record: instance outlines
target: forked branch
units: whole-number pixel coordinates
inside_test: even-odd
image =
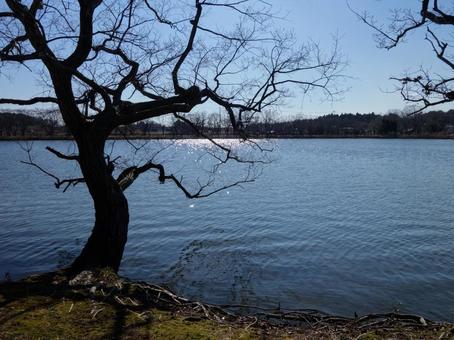
[[[199,187],[195,192],[191,192],[183,183],[183,178],[178,178],[173,174],[167,175],[163,165],[158,163],[154,163],[150,161],[140,167],[134,166],[126,169],[118,176],[117,181],[123,191],[127,189],[140,175],[152,169],[157,170],[159,175],[159,180],[162,185],[168,180],[171,181],[184,193],[186,197],[191,199],[200,198],[205,198],[221,191],[238,185],[255,181],[255,178],[251,176],[251,170],[250,168],[245,178],[212,190],[207,192],[207,188],[211,187],[213,183],[212,179],[208,180],[204,185],[199,183]]]

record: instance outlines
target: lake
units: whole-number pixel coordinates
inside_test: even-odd
[[[454,321],[454,140],[305,139],[274,141],[273,163],[263,166],[263,173],[255,182],[228,189],[206,199],[189,200],[171,183],[159,184],[156,174],[151,173],[139,179],[127,192],[130,208],[130,231],[120,275],[166,285],[178,293],[191,298],[222,304],[232,303],[287,308],[312,308],[346,316],[395,310],[420,314],[430,318]],[[28,157],[17,142],[0,142],[0,276],[9,271],[14,280],[32,273],[52,270],[67,263],[77,254],[88,237],[93,223],[92,203],[83,184],[64,192],[55,188],[51,179],[19,161]],[[205,173],[196,169],[200,161],[198,150],[203,143],[196,140],[185,140],[169,145],[161,157],[171,171],[193,180]],[[73,144],[67,141],[34,142],[33,151],[36,161],[63,176],[77,173],[76,165],[58,159],[43,149],[48,144],[61,151],[71,151]],[[125,141],[115,143],[114,154],[121,154],[130,148]],[[151,141],[150,148],[159,149],[168,142]]]

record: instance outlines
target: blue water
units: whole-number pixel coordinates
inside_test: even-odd
[[[310,140],[277,140],[272,163],[263,167],[263,173],[255,182],[227,190],[205,199],[189,200],[171,183],[160,185],[154,173],[139,179],[127,192],[131,216],[129,237],[121,269],[121,275],[167,285],[180,294],[214,303],[236,303],[288,308],[314,308],[333,313],[347,315],[394,310],[417,313],[433,319],[454,320],[454,141],[435,140],[310,139]],[[88,236],[93,222],[92,204],[85,188],[81,185],[64,192],[55,189],[50,178],[18,162],[27,158],[26,154],[16,142],[0,142],[0,274],[10,272],[14,279],[32,273],[55,269],[76,255]],[[195,168],[200,141],[179,141],[167,148],[165,163],[172,171],[190,180],[205,173]],[[34,142],[33,151],[35,159],[61,175],[77,174],[77,167],[69,162],[63,162],[43,150],[47,144],[66,152],[74,148],[71,142]],[[128,151],[127,142],[116,142],[114,154]],[[151,148],[159,148],[167,142],[152,141]]]

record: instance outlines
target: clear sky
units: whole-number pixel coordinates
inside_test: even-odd
[[[320,42],[322,46],[330,47],[332,34],[338,33],[341,39],[340,43],[342,51],[350,62],[344,73],[350,77],[344,80],[342,85],[350,90],[339,100],[332,102],[322,102],[316,97],[298,97],[291,101],[289,105],[281,110],[292,115],[314,116],[334,112],[338,113],[347,112],[368,112],[385,113],[389,110],[405,108],[405,104],[399,94],[389,92],[395,85],[388,77],[402,75],[404,71],[417,70],[421,65],[442,73],[447,71],[436,59],[427,41],[424,41],[424,31],[412,34],[405,43],[390,51],[378,49],[373,38],[373,31],[360,21],[356,17],[349,9],[345,0],[269,0],[281,14],[286,16],[285,20],[280,23],[290,29],[294,30],[299,40],[303,41],[309,38]],[[390,15],[390,8],[407,8],[412,5],[416,10],[421,1],[411,0],[349,0],[351,6],[360,12],[366,9],[380,21],[386,23]],[[24,94],[36,95],[42,93],[36,82],[27,72],[18,71],[11,80],[0,76],[0,90],[2,97],[25,98]],[[454,108],[454,105],[440,107],[444,109]]]

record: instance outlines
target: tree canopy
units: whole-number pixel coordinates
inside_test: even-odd
[[[128,204],[123,193],[142,173],[151,170],[157,171],[159,182],[172,181],[188,198],[205,197],[221,189],[207,191],[213,182],[202,183],[196,191],[191,193],[175,175],[167,172],[163,164],[156,163],[152,156],[143,162],[118,171],[117,159],[111,159],[104,151],[106,139],[117,128],[152,118],[171,116],[197,129],[187,114],[207,105],[222,111],[243,140],[248,140],[243,128],[258,114],[281,103],[297,89],[307,93],[317,88],[328,97],[338,93],[335,81],[341,74],[343,64],[336,42],[327,54],[314,42],[298,43],[290,32],[277,28],[279,19],[270,4],[261,0],[167,0],[163,1],[115,0],[34,0],[30,1],[6,0],[0,9],[0,52],[1,72],[11,74],[16,66],[27,68],[39,78],[45,90],[43,95],[24,98],[0,98],[0,104],[32,105],[37,104],[50,104],[57,105],[65,124],[77,143],[78,155],[65,155],[57,150],[48,148],[54,155],[65,160],[78,162],[82,174],[80,178],[64,179],[63,183],[86,183],[94,202],[96,220],[92,234],[82,252],[73,265],[75,270],[91,267],[111,267],[118,270],[127,236],[129,219]],[[218,166],[230,162],[254,165],[254,160],[244,159],[228,147],[202,133],[221,153],[211,153]],[[48,173],[30,159],[29,163],[62,183],[58,177]],[[251,181],[248,177],[232,184]]]

